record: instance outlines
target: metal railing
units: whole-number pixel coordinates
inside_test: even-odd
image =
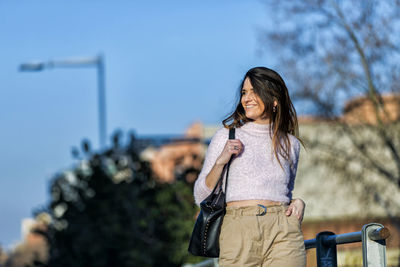
[[[195,264],[185,264],[181,266],[183,267],[218,267],[218,259],[216,258],[214,259],[208,259],[199,263]]]
[[[390,235],[389,230],[382,225],[377,223],[370,223],[363,226],[361,231],[336,235],[334,233],[326,231],[318,233],[315,239],[304,240],[306,250],[307,249],[316,248],[317,260],[317,267],[337,267],[337,245],[360,242],[362,242],[363,266],[366,267],[387,267],[386,256],[386,240]],[[218,267],[218,263],[217,259],[209,259],[196,264],[185,264],[181,267]]]

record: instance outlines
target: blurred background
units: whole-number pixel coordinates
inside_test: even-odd
[[[193,201],[192,190],[203,161],[208,142],[217,129],[222,127],[221,121],[234,110],[240,81],[248,69],[259,65],[276,69],[286,81],[299,118],[300,134],[306,145],[301,154],[294,195],[305,200],[307,206],[302,228],[305,239],[314,238],[317,233],[325,230],[340,233],[359,231],[364,224],[373,221],[389,227],[392,236],[387,240],[388,266],[398,266],[400,257],[399,243],[400,221],[400,76],[399,54],[400,3],[396,1],[252,1],[229,0],[211,1],[106,1],[9,1],[0,1],[0,74],[1,86],[0,109],[1,123],[0,140],[2,173],[0,178],[0,266],[179,266],[204,260],[187,254],[187,244],[198,210]],[[362,266],[361,244],[343,245],[338,252],[338,266]],[[315,251],[308,250],[308,266],[315,266]]]

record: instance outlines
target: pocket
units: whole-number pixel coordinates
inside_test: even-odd
[[[223,220],[220,231],[219,242],[221,242],[226,238],[224,238],[228,232],[229,235],[229,228],[230,224],[232,224],[233,219],[234,218],[229,215],[225,215],[223,219]]]
[[[285,242],[287,242],[288,246],[295,247],[304,250],[304,242],[303,233],[302,233],[300,220],[293,214],[289,215],[291,216],[286,216],[286,214],[285,213],[286,220],[286,224],[284,224],[282,230],[285,237]]]
[[[287,218],[287,228],[286,239],[290,244],[291,247],[296,247],[296,250],[305,252],[304,241],[303,233],[301,227],[301,223],[299,219],[293,214],[289,215],[291,216],[286,216]]]
[[[225,219],[222,225],[219,240],[220,251],[219,258],[220,260],[229,262],[234,261],[239,258],[242,251],[244,247],[244,244],[242,239],[242,235],[240,231],[243,230],[238,223],[238,218],[232,216],[223,218]]]
[[[300,228],[301,227],[301,223],[299,219],[298,220],[297,216],[292,213],[290,216],[287,216],[288,222],[292,223],[293,224],[294,224]]]

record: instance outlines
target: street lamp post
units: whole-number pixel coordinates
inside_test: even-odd
[[[99,132],[99,136],[100,148],[104,148],[106,143],[106,138],[107,134],[106,127],[106,111],[105,88],[105,73],[104,58],[101,54],[95,57],[82,58],[59,60],[51,60],[44,62],[38,62],[24,63],[20,65],[19,70],[22,71],[41,71],[46,69],[57,68],[82,67],[91,67],[95,66],[97,68],[98,90],[98,100]]]

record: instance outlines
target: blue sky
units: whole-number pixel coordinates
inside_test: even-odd
[[[217,124],[232,109],[235,93],[241,77],[249,68],[260,65],[274,67],[274,54],[257,55],[257,27],[268,27],[268,11],[260,1],[253,0],[153,1],[124,1],[38,0],[34,1],[2,0],[0,4],[0,74],[1,86],[0,109],[0,160],[1,164],[0,191],[0,245],[8,247],[20,239],[21,220],[32,215],[32,210],[45,204],[48,198],[48,183],[54,173],[74,164],[70,154],[71,147],[78,145],[83,138],[89,138],[96,148],[98,142],[96,69],[54,69],[34,73],[18,72],[18,65],[24,62],[92,56],[103,53],[106,61],[106,90],[108,134],[118,128],[126,132],[133,129],[138,135],[157,134],[181,134],[193,121],[200,121],[206,124]]]

